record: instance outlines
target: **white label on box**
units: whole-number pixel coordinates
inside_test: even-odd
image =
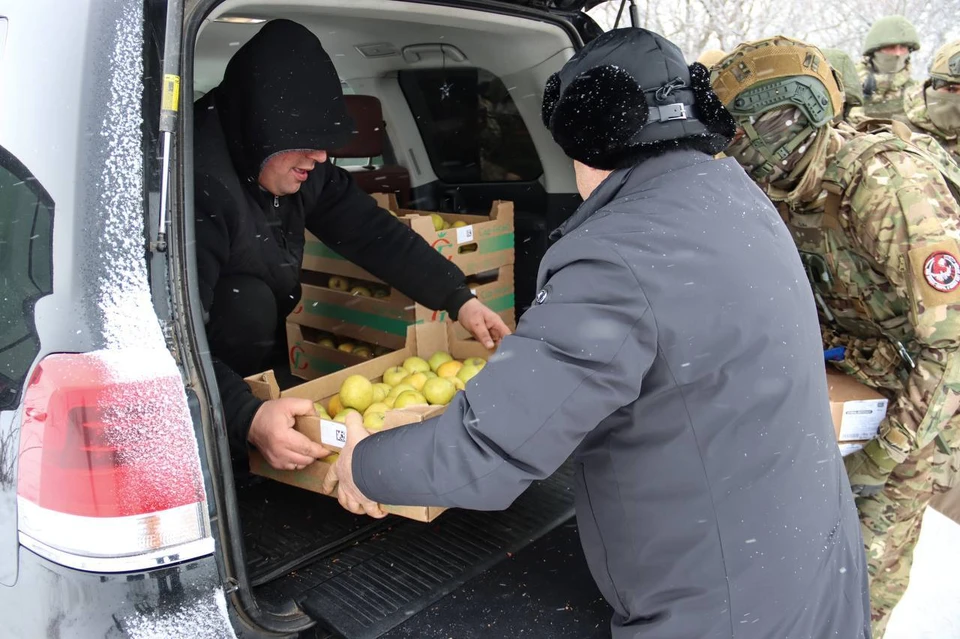
[[[347,437],[347,430],[345,425],[340,423],[326,420],[321,420],[321,443],[332,447],[341,448],[345,445]]]
[[[471,288],[470,291],[475,297],[477,293],[475,288]]]
[[[859,442],[851,443],[842,442],[838,444],[842,456],[846,456],[851,454],[863,448],[864,444],[863,442]]]
[[[471,224],[470,226],[466,226],[457,228],[457,243],[460,244],[468,242],[472,242],[474,239],[474,234],[473,229]]]
[[[844,402],[839,438],[841,440],[866,440],[873,439],[877,434],[879,426],[885,417],[889,400],[883,399],[871,399],[869,400],[853,400]]]

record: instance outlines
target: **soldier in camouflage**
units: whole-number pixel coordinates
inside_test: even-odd
[[[863,115],[873,118],[890,118],[904,112],[903,100],[904,94],[918,83],[910,77],[910,54],[920,48],[919,38],[913,25],[904,17],[895,15],[881,18],[875,22],[867,34],[862,51],[863,57],[857,66],[864,97]],[[854,115],[860,115],[858,110]]]
[[[735,158],[774,201],[792,233],[808,273],[819,307],[825,347],[846,346],[846,356],[836,367],[890,398],[889,410],[877,438],[844,460],[857,499],[870,573],[875,638],[882,637],[890,611],[904,593],[924,508],[935,493],[945,492],[959,477],[950,455],[960,446],[958,409],[960,405],[960,211],[937,161],[880,123],[868,134],[832,121],[843,105],[840,86],[818,48],[782,36],[741,45],[713,69],[712,86],[739,123],[741,132],[725,153]]]
[[[917,132],[928,134],[936,139],[951,156],[954,162],[960,163],[960,146],[958,146],[958,134],[960,134],[960,40],[945,45],[937,51],[930,68],[930,77],[926,82],[907,91],[904,98],[905,114],[897,117]]]
[[[840,76],[844,99],[843,111],[835,120],[844,121],[854,125],[866,118],[863,112],[863,94],[855,64],[851,57],[843,50],[834,48],[825,48],[821,50],[831,66]]]

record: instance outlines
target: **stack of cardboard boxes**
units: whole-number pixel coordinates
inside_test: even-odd
[[[372,355],[405,347],[408,326],[430,322],[446,322],[448,313],[425,308],[339,255],[308,232],[303,263],[303,299],[286,320],[291,372],[301,378],[312,379],[362,363]],[[422,212],[399,208],[393,195],[377,195],[380,206],[397,214],[398,219],[412,228],[443,256],[452,261],[466,274],[470,288],[481,301],[501,316],[511,329],[515,326],[514,277],[514,212],[512,202],[498,201],[493,203],[489,216]],[[469,336],[462,327],[455,325],[455,338],[466,340]],[[351,343],[338,351],[336,341]],[[441,222],[445,228],[436,229]]]

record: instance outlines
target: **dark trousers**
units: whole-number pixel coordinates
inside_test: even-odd
[[[292,376],[288,361],[285,324],[285,317],[299,300],[299,295],[289,296],[292,303],[286,301],[280,309],[273,291],[260,279],[250,276],[226,276],[220,278],[214,292],[214,300],[210,310],[210,318],[206,327],[208,342],[213,355],[243,377],[271,369],[275,370],[278,383],[282,389],[304,381]]]
[[[284,323],[279,316],[276,299],[271,289],[261,280],[248,276],[226,276],[219,279],[214,291],[214,298],[206,328],[208,341],[212,354],[242,376],[248,376],[272,367],[278,355],[285,358]]]

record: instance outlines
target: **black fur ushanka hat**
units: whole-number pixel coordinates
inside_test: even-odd
[[[715,154],[726,148],[736,129],[734,120],[711,90],[708,70],[699,63],[687,65],[678,47],[658,34],[639,28],[626,28],[607,32],[589,43],[548,80],[545,86],[541,117],[554,138],[568,156],[593,168],[611,170],[623,167],[646,148],[674,140],[702,138],[706,152]]]

